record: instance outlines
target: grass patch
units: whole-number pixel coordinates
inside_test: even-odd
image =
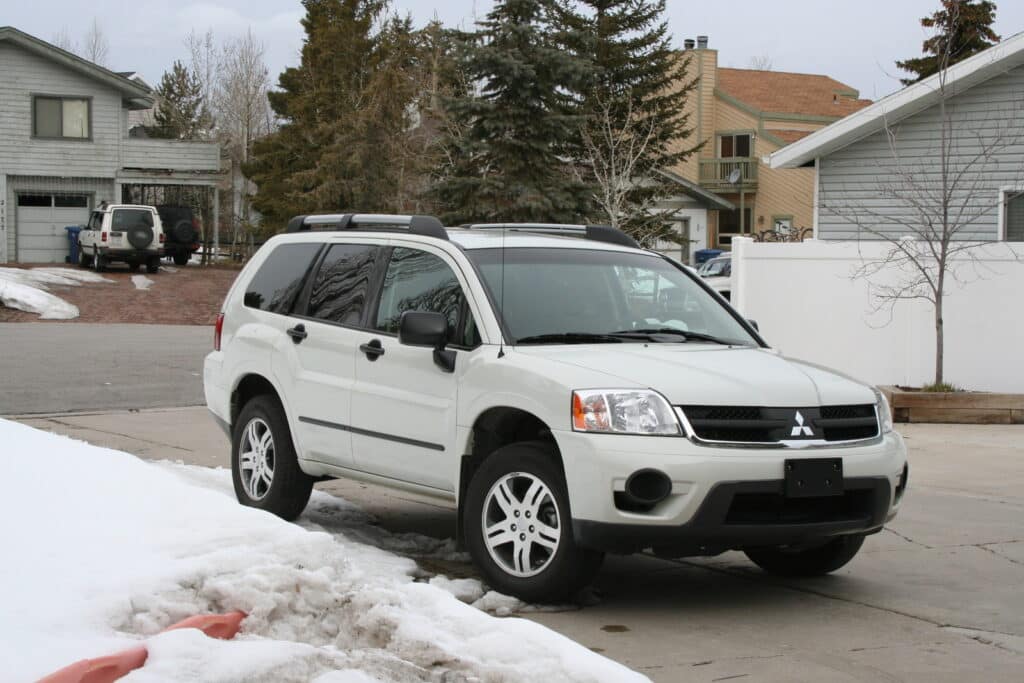
[[[966,390],[946,382],[942,382],[940,383],[935,383],[923,386],[919,390],[923,392],[940,393],[953,393],[962,392]]]

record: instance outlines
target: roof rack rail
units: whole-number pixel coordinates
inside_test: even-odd
[[[531,232],[579,236],[589,240],[597,241],[635,248],[642,248],[636,240],[624,232],[611,226],[603,225],[566,224],[548,223],[482,223],[480,224],[469,224],[462,226],[468,229],[504,229]]]
[[[316,214],[295,216],[288,223],[287,232],[316,231],[332,231],[355,230],[406,232],[410,234],[433,237],[448,241],[448,235],[441,221],[435,217],[426,215],[353,214]]]

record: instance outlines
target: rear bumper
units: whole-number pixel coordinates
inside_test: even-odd
[[[680,525],[660,526],[573,519],[574,540],[581,546],[612,553],[630,553],[652,548],[659,554],[676,557],[717,554],[726,550],[792,544],[844,534],[864,534],[878,532],[887,520],[892,494],[889,477],[850,477],[844,480],[844,495],[831,498],[785,499],[783,480],[738,481],[718,483],[712,487],[691,519]]]
[[[121,248],[99,247],[98,250],[99,254],[110,260],[138,261],[142,262],[150,258],[164,256],[164,248],[157,248],[141,250],[132,248]]]

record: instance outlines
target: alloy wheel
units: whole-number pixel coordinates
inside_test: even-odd
[[[551,491],[543,481],[531,473],[513,472],[503,476],[492,485],[484,501],[481,527],[486,547],[493,561],[504,571],[511,575],[524,578],[537,575],[549,565],[557,552],[562,533],[558,509]]]
[[[257,501],[265,497],[270,490],[273,480],[275,461],[275,453],[273,436],[269,426],[262,418],[254,417],[248,423],[243,431],[239,452],[239,472],[241,481],[246,493],[252,500]]]

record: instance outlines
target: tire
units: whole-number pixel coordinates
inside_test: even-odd
[[[176,242],[183,244],[191,244],[194,240],[195,233],[193,225],[190,221],[180,220],[170,229],[170,237]]]
[[[267,511],[289,521],[296,519],[307,505],[315,481],[299,468],[289,427],[282,408],[276,397],[265,394],[254,397],[243,407],[236,422],[232,439],[232,478],[237,499],[241,504]],[[251,443],[254,438],[263,448],[263,453],[256,453],[255,457],[245,458],[244,454],[252,451]],[[266,471],[269,465],[269,481],[259,473]],[[269,443],[263,440],[264,434],[270,433]]]
[[[548,445],[537,442],[522,442],[503,447],[487,458],[473,476],[467,489],[463,519],[463,528],[469,552],[489,585],[496,590],[535,603],[567,601],[592,581],[603,561],[603,554],[577,547],[573,537],[571,511],[564,476],[558,465],[558,457]],[[506,525],[491,537],[508,536],[509,540],[496,544],[486,538],[485,526]],[[533,490],[539,494],[532,505],[527,494],[538,482],[542,488]],[[544,520],[548,527],[546,532],[530,524],[530,520]],[[510,508],[504,508],[498,499],[509,501],[503,493],[511,493],[513,500]]]
[[[160,263],[159,257],[152,257],[147,263],[146,267],[148,273],[153,274],[157,273],[159,271]]]
[[[141,264],[137,262],[130,262],[129,261],[128,266],[129,271],[133,272],[137,272],[140,268]]]
[[[154,237],[154,231],[151,227],[143,225],[139,225],[131,227],[127,231],[127,239],[130,245],[136,249],[144,250],[148,248],[152,242]]]
[[[190,254],[186,251],[178,251],[173,254],[173,261],[175,265],[182,266],[186,266],[190,258]]]
[[[794,577],[807,577],[824,575],[837,570],[847,564],[859,551],[865,539],[865,535],[846,535],[836,537],[814,547],[796,548],[784,547],[756,549],[751,549],[744,551],[749,559],[767,572],[781,576]]]
[[[102,272],[106,271],[108,264],[108,259],[102,255],[94,247],[93,262],[94,267],[97,272]]]
[[[79,257],[79,263],[80,267],[85,268],[90,268],[93,264],[93,257],[85,253],[80,246]]]

